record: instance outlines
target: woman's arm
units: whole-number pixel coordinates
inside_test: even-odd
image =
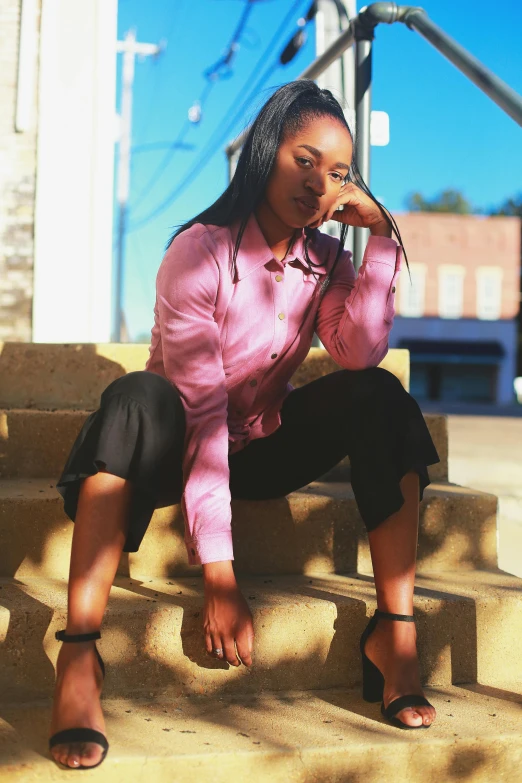
[[[218,327],[213,317],[219,281],[219,269],[216,260],[204,241],[184,232],[175,238],[164,257],[157,276],[157,296],[165,372],[168,379],[179,391],[186,415],[186,431],[183,462],[184,487],[181,502],[185,523],[185,541],[190,565],[233,560],[228,454],[227,396]],[[228,567],[215,566],[211,571],[222,568],[231,569],[231,562]]]
[[[368,241],[361,267],[357,276],[351,260],[351,252],[345,251],[338,262],[331,281],[320,303],[316,319],[316,331],[325,348],[340,366],[347,369],[359,370],[378,365],[388,352],[388,339],[394,316],[395,288],[402,262],[402,248],[386,234],[387,228],[378,226],[374,230]]]
[[[233,554],[229,481],[227,412],[228,404],[218,327],[214,315],[219,279],[219,269],[215,257],[204,241],[184,232],[173,241],[162,262],[157,279],[157,293],[164,365],[167,378],[178,388],[186,415],[186,429],[183,464],[184,489],[181,502],[185,523],[185,540],[190,564],[202,564],[205,593],[203,624],[206,649],[210,655],[215,648],[221,648],[218,657],[236,666],[251,665],[254,635],[253,620],[248,604],[237,585],[232,565]]]

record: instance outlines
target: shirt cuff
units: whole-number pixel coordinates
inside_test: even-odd
[[[401,245],[397,244],[396,253],[396,260],[395,271],[398,272],[400,271],[402,267],[403,255],[403,249]]]
[[[397,250],[398,246],[396,241],[392,238],[375,235],[370,235],[367,243],[366,252],[366,259],[385,264],[396,270],[397,258],[398,260]]]
[[[201,565],[212,562],[234,560],[233,549],[232,531],[229,532],[221,532],[215,535],[202,537],[196,540],[190,541],[185,541],[187,552],[189,565]]]

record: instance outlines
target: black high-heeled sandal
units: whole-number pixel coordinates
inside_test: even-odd
[[[389,722],[398,727],[406,729],[430,728],[431,724],[409,725],[394,716],[406,707],[433,706],[424,696],[416,695],[405,695],[394,699],[385,709],[383,700],[384,682],[384,677],[379,669],[366,655],[364,649],[366,641],[377,625],[379,617],[410,622],[414,622],[414,615],[404,615],[385,612],[376,609],[360,639],[360,647],[362,658],[363,680],[363,698],[369,702],[377,702],[382,700],[381,707],[381,712]]]
[[[59,744],[67,744],[79,742],[86,743],[90,742],[95,743],[101,746],[103,750],[102,757],[98,763],[90,766],[80,765],[77,767],[71,767],[60,763],[51,755],[60,768],[71,770],[86,769],[93,769],[101,764],[104,760],[107,754],[109,748],[109,744],[105,736],[100,732],[96,730],[88,728],[71,728],[55,733],[49,740],[49,750]],[[56,632],[55,637],[57,640],[68,643],[95,641],[101,638],[101,634],[99,631],[85,634],[71,635],[67,635],[63,630]],[[105,668],[103,660],[95,644],[95,651],[102,671],[103,679],[105,676]]]

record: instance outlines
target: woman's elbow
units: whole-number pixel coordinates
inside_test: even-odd
[[[373,367],[378,366],[385,357],[388,351],[388,344],[372,348],[344,350],[342,351],[326,346],[328,351],[334,360],[344,369],[356,371],[364,370]]]

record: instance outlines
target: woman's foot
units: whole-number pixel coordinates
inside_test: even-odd
[[[370,661],[376,665],[383,674],[385,682],[383,699],[385,709],[396,698],[409,694],[424,696],[420,680],[420,673],[416,645],[416,632],[415,623],[379,618],[377,625],[366,641],[365,652]],[[406,708],[397,713],[396,718],[411,726],[430,725],[436,717],[435,707],[419,706]]]
[[[51,725],[51,736],[57,732],[73,728],[90,728],[105,733],[105,725],[100,702],[100,698],[103,676],[95,651],[95,645],[93,641],[70,644],[62,644],[57,663],[57,673]],[[55,761],[72,768],[82,766],[94,766],[101,760],[103,748],[95,742],[56,745],[50,751]]]

